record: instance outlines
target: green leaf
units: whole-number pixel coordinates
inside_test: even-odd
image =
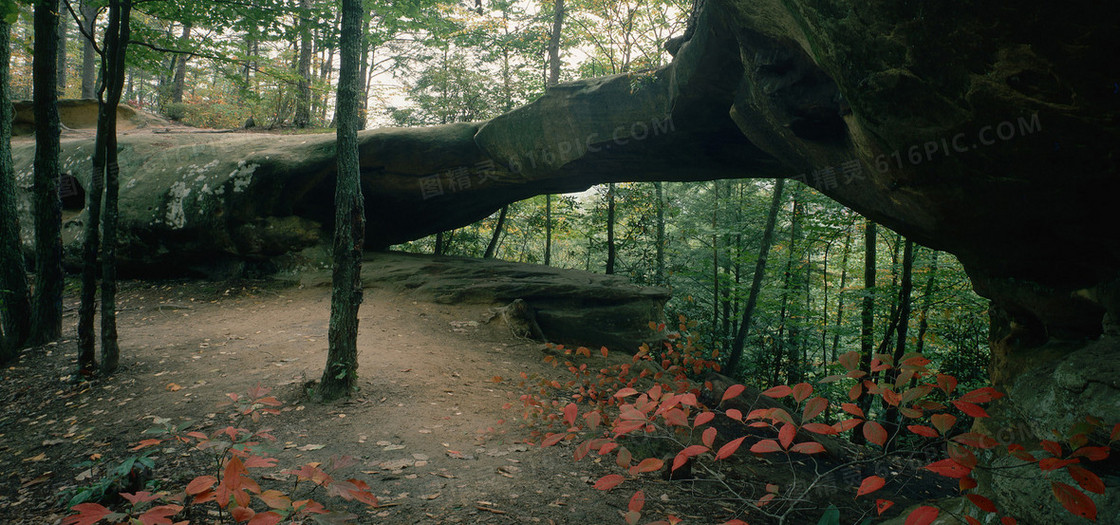
[[[816,525],[840,525],[840,513],[835,505],[830,505]]]

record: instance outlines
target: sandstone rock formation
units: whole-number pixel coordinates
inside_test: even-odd
[[[1112,365],[1120,347],[1120,246],[1114,202],[1120,188],[1120,90],[1111,64],[1120,53],[1120,21],[1109,4],[1083,0],[1061,3],[1027,0],[1015,3],[768,0],[704,0],[689,40],[678,48],[673,64],[653,72],[588,80],[555,87],[537,101],[485,123],[369,131],[361,136],[370,246],[385,246],[474,221],[517,199],[548,192],[576,191],[600,182],[758,177],[796,177],[848,206],[924,244],[956,254],[968,270],[979,293],[991,299],[992,379],[1010,397],[993,410],[993,433],[1012,427],[1036,438],[1090,413],[1111,422],[1120,422],[1120,388]],[[333,138],[182,135],[122,137],[124,258],[134,269],[212,267],[215,260],[230,264],[260,261],[316,243],[320,226],[329,229]],[[997,478],[988,484],[1002,509],[1023,515],[1040,501],[1003,491]],[[66,163],[80,177],[90,145],[82,141],[66,143]],[[29,185],[30,147],[15,150],[21,185]],[[1120,515],[1114,506],[1101,515]]]

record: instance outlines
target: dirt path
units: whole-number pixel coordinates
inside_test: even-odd
[[[243,392],[257,384],[272,386],[288,408],[267,422],[283,446],[280,464],[295,465],[346,453],[361,461],[347,473],[366,479],[385,507],[365,512],[358,523],[619,523],[630,491],[598,492],[587,484],[608,471],[589,460],[573,464],[569,447],[540,448],[519,444],[526,431],[497,421],[517,414],[501,408],[520,394],[508,378],[553,370],[542,363],[542,345],[517,340],[496,328],[470,322],[483,320],[486,308],[429,304],[385,291],[369,290],[360,312],[360,392],[350,401],[326,406],[308,402],[301,392],[307,380],[318,378],[326,359],[329,287],[280,287],[273,284],[239,285],[187,282],[170,284],[127,283],[121,295],[120,327],[123,369],[111,379],[76,385],[70,379],[77,353],[71,340],[29,356],[3,373],[0,396],[8,408],[0,420],[0,523],[53,523],[64,514],[58,492],[78,484],[82,469],[73,466],[90,454],[123,458],[156,416],[189,421],[205,432],[226,425],[215,405],[228,392]],[[68,297],[67,330],[73,334],[77,305]],[[157,478],[162,465],[179,464],[175,457],[157,458]],[[183,472],[175,474],[186,480],[199,473]]]

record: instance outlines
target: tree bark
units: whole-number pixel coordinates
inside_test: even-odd
[[[92,99],[96,97],[97,67],[97,61],[94,42],[90,38],[82,37],[82,46],[81,97],[85,99]],[[95,18],[97,14],[97,9],[92,0],[83,0],[80,7],[83,26],[91,38],[95,37]]]
[[[59,192],[60,121],[57,106],[57,41],[58,19],[55,0],[36,0],[34,5],[33,92],[36,149],[34,163],[33,203],[35,224],[36,268],[30,345],[40,345],[58,339],[61,335],[63,282],[61,228],[61,203]]]
[[[363,13],[361,0],[342,0],[342,17],[340,41],[340,68],[336,118],[338,170],[335,201],[336,213],[333,256],[334,260],[331,312],[328,337],[329,345],[327,361],[319,387],[320,397],[330,400],[349,395],[357,384],[357,355],[358,311],[362,301],[361,260],[365,235],[364,208],[360,183],[360,166],[357,135],[359,121],[358,100],[361,90],[360,67],[359,63],[364,35],[361,30]]]
[[[552,230],[552,198],[551,194],[546,194],[545,224],[546,228],[546,240],[544,254],[544,265],[548,267],[551,263]]]
[[[867,218],[865,225],[864,295],[862,300],[861,321],[861,369],[870,375],[871,362],[874,345],[874,313],[877,266],[877,239],[876,224]],[[870,405],[871,397],[864,392],[858,399],[859,405],[866,414]],[[864,438],[861,432],[852,432],[852,442],[859,444],[864,443]]]
[[[927,280],[924,289],[921,307],[919,313],[918,332],[916,336],[916,346],[915,351],[921,354],[924,350],[925,337],[928,327],[928,313],[936,286],[936,277],[938,265],[938,252],[934,250],[931,255],[931,261],[929,266]]]
[[[565,14],[565,9],[564,0],[555,0],[553,16],[553,23],[547,50],[548,54],[549,64],[548,86],[553,86],[557,84],[559,79],[561,64],[559,53],[560,49],[561,36]]]
[[[110,0],[110,12],[105,41],[106,67],[105,76],[107,97],[99,106],[98,132],[104,136],[104,153],[106,162],[104,211],[102,230],[104,241],[102,248],[101,317],[101,349],[102,360],[100,370],[103,375],[109,375],[117,369],[119,362],[119,350],[116,320],[116,256],[118,213],[119,171],[116,126],[116,108],[120,101],[125,76],[127,47],[130,37],[130,19],[132,0]]]
[[[656,212],[656,219],[655,256],[656,260],[655,273],[655,284],[661,286],[665,284],[665,229],[664,210],[665,206],[662,182],[654,182],[655,192],[657,201]]]
[[[501,208],[498,219],[483,257],[486,259],[493,258],[502,232],[509,208],[508,205]]]
[[[184,54],[178,54],[175,63],[174,76],[172,86],[171,103],[178,104],[182,103],[185,86],[186,65],[190,55]],[[192,23],[188,22],[183,25],[178,47],[181,51],[185,51],[188,46],[192,27]]]
[[[847,230],[845,238],[844,249],[841,262],[841,272],[840,281],[837,294],[837,309],[832,342],[829,357],[829,361],[836,361],[838,358],[838,349],[840,337],[840,331],[844,316],[844,296],[843,291],[847,285],[847,280],[848,274],[847,270],[852,238],[851,224]]]
[[[297,97],[293,125],[298,128],[306,128],[310,123],[311,85],[311,75],[310,68],[312,49],[312,34],[310,28],[310,0],[300,0],[299,6],[300,16],[300,41],[297,70],[299,79],[297,87]]]
[[[10,362],[18,355],[18,351],[28,336],[30,329],[31,309],[26,270],[24,263],[20,235],[20,227],[15,195],[16,188],[10,146],[12,114],[9,90],[9,25],[0,18],[0,321],[0,333],[4,334],[0,345],[0,365]]]
[[[764,277],[767,260],[772,243],[776,222],[780,209],[785,180],[777,179],[774,186],[772,199],[762,237],[751,286],[746,305],[744,307],[741,321],[732,346],[725,372],[729,377],[736,378],[738,373],[745,342],[746,336],[750,329],[753,315],[761,289],[762,281]]]

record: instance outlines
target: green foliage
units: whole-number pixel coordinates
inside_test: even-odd
[[[94,481],[65,490],[60,495],[67,509],[86,502],[102,503],[107,500],[119,498],[119,491],[147,489],[151,490],[153,483],[150,479],[137,487],[130,487],[130,481],[141,478],[140,473],[145,469],[150,470],[155,468],[155,461],[151,456],[151,452],[147,451],[139,455],[129,456],[113,468],[106,468],[103,458],[99,455],[75,465],[76,469],[87,469]]]

